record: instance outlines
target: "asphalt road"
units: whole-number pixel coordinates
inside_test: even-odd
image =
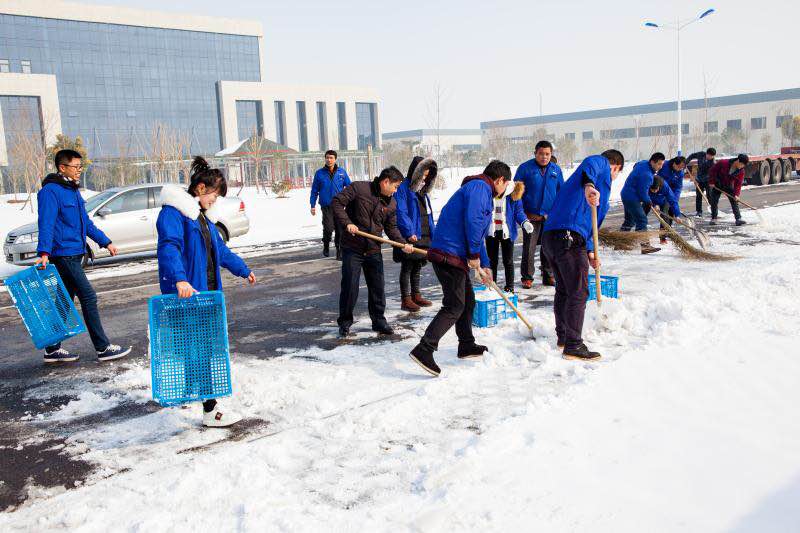
[[[115,363],[98,364],[87,334],[65,341],[64,347],[82,356],[80,362],[62,366],[44,366],[41,353],[35,349],[8,295],[0,292],[0,487],[0,510],[11,509],[25,500],[27,483],[46,487],[71,486],[91,473],[93,466],[79,459],[72,459],[62,452],[64,440],[77,428],[142,416],[160,408],[154,403],[118,406],[105,412],[64,423],[47,426],[33,422],[38,415],[58,409],[76,397],[81,382],[103,383],[118,371]],[[330,350],[339,345],[335,337],[341,265],[333,259],[321,257],[321,245],[316,245],[281,253],[281,245],[270,245],[268,254],[245,259],[260,279],[256,286],[250,288],[244,281],[226,274],[224,281],[227,303],[231,350],[237,357],[274,358],[294,350],[314,346]],[[156,270],[127,275],[116,275],[119,264],[94,267],[92,275],[108,276],[93,280],[105,329],[113,343],[134,346],[130,358],[144,361],[147,351],[147,300],[159,292]],[[784,184],[745,190],[741,198],[756,207],[800,202],[800,179]],[[390,250],[384,250],[388,305],[399,308],[399,265],[392,262]],[[521,300],[535,306],[550,306],[553,298],[535,286],[532,290],[518,291]],[[422,282],[423,292],[432,300],[440,300],[441,292],[431,268],[424,268]],[[52,381],[71,384],[44,398],[33,391]],[[605,227],[617,228],[623,219],[619,209],[613,209],[606,221]],[[366,318],[366,294],[363,290],[356,311],[356,318]],[[687,213],[694,213],[694,197],[681,202]],[[392,342],[385,339],[380,341],[368,335],[355,343]],[[407,327],[407,321],[400,318],[393,324],[399,331]],[[354,331],[369,329],[369,321],[364,325],[355,324]],[[154,266],[154,260],[140,260],[143,267]],[[755,217],[743,208],[745,218],[755,222]],[[720,204],[723,211],[730,209],[724,198]],[[744,226],[733,231],[746,234],[748,228]],[[284,248],[306,243],[286,242]],[[518,243],[516,250],[517,264],[520,256]]]

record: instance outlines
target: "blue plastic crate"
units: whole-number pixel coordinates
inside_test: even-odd
[[[600,280],[602,296],[608,298],[618,298],[618,277],[601,275],[601,280]],[[596,289],[595,274],[588,274],[588,283],[589,295],[587,301],[596,300]]]
[[[153,398],[164,406],[169,406],[227,396],[232,392],[225,300],[223,293],[218,291],[200,292],[190,298],[179,298],[175,295],[153,296],[149,302],[149,324],[152,385]]]
[[[515,318],[516,314],[510,306],[498,295],[494,300],[477,300],[473,314],[473,325],[477,327],[490,327],[494,326],[500,321],[509,318]],[[516,294],[509,294],[509,298],[517,307],[518,303],[518,298]],[[475,291],[482,292],[489,289]]]
[[[46,268],[30,267],[6,279],[5,284],[12,299],[19,312],[36,348],[41,349],[87,331],[56,269],[51,263]]]

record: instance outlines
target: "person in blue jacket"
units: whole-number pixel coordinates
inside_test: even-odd
[[[83,169],[81,154],[75,150],[59,150],[54,156],[54,165],[57,171],[46,176],[37,195],[38,215],[38,238],[37,253],[39,257],[35,264],[45,268],[51,262],[58,272],[71,299],[78,295],[84,320],[99,361],[108,361],[121,358],[130,353],[131,347],[124,348],[109,341],[105,333],[100,319],[96,294],[83,269],[83,262],[87,249],[86,236],[107,249],[112,256],[117,255],[117,250],[108,237],[94,225],[86,210],[85,203],[79,189],[81,173]],[[75,362],[80,357],[69,352],[58,344],[45,348],[44,363]]]
[[[647,213],[645,209],[651,207],[651,201],[649,190],[653,182],[655,174],[659,172],[664,164],[665,158],[664,154],[659,151],[651,155],[650,159],[637,162],[626,180],[621,192],[621,198],[624,210],[624,221],[619,231],[630,231],[635,228],[636,232],[647,232]],[[641,246],[642,255],[657,252],[661,248],[653,247],[648,239],[642,241]]]
[[[563,184],[563,177],[561,168],[557,165],[553,157],[553,146],[549,141],[543,140],[536,143],[534,158],[520,165],[515,174],[514,181],[521,182],[525,184],[525,193],[522,200],[525,213],[534,228],[533,232],[523,234],[523,241],[521,269],[522,286],[526,289],[531,288],[535,271],[535,248],[541,241],[542,229],[558,192]],[[545,255],[540,250],[540,268],[542,272],[543,285],[552,286],[554,282],[552,271]]]
[[[435,376],[440,375],[440,369],[433,357],[441,338],[455,325],[458,342],[458,358],[463,359],[481,356],[489,348],[476,344],[472,329],[472,317],[475,304],[475,296],[470,279],[470,270],[476,270],[483,283],[490,284],[492,277],[485,242],[492,222],[493,197],[502,194],[511,178],[511,171],[507,164],[493,159],[480,175],[465,178],[461,186],[450,198],[440,213],[428,255],[436,275],[442,286],[443,298],[442,306],[427,328],[420,342],[410,353],[410,357],[429,373]]]
[[[531,234],[534,230],[534,226],[526,216],[523,207],[523,199],[526,185],[521,181],[507,183],[507,188],[500,196],[493,199],[494,213],[490,232],[486,239],[486,246],[494,281],[497,281],[498,274],[499,256],[501,252],[505,274],[505,281],[504,292],[514,293],[514,244],[518,235],[517,225],[522,226],[526,236]]]
[[[322,211],[323,237],[323,256],[329,257],[330,253],[329,249],[332,235],[336,249],[336,259],[341,261],[340,240],[340,231],[336,224],[331,203],[333,198],[346,187],[350,185],[351,181],[345,169],[337,165],[338,153],[333,150],[327,150],[325,154],[325,166],[317,170],[314,176],[310,195],[311,215],[316,216],[316,205],[318,200]]]
[[[218,197],[227,195],[227,182],[219,169],[212,169],[204,159],[198,156],[193,160],[188,192],[175,185],[164,185],[161,194],[162,207],[157,220],[158,245],[157,250],[159,281],[162,294],[176,294],[181,298],[187,298],[200,291],[222,290],[221,266],[235,275],[248,280],[251,285],[255,284],[257,278],[240,257],[228,249],[218,232],[215,222],[217,217],[213,207]],[[211,399],[203,402],[203,425],[210,427],[227,427],[239,421],[242,416],[221,408],[217,400]]]
[[[590,265],[595,269],[599,268],[600,262],[594,252],[592,222],[592,206],[596,206],[598,227],[602,225],[608,210],[612,182],[624,167],[624,157],[619,151],[611,149],[584,159],[558,193],[549,217],[545,224],[542,245],[553,268],[556,280],[556,291],[554,301],[554,311],[558,346],[563,349],[563,357],[567,359],[594,360],[601,358],[601,354],[589,350],[582,340],[582,330],[588,293],[588,270]]]
[[[417,248],[426,249],[430,247],[434,226],[433,211],[429,195],[434,186],[438,171],[438,165],[433,159],[416,156],[412,160],[405,179],[394,195],[397,206],[397,226],[404,239]],[[421,270],[427,263],[426,259],[415,254],[407,254],[394,247],[393,252],[394,261],[401,263],[400,277],[401,301],[401,309],[411,312],[417,312],[423,307],[431,306],[432,302],[422,296],[420,288]]]
[[[672,226],[673,220],[680,220],[681,216],[678,197],[676,197],[672,190],[660,175],[656,175],[648,191],[650,202],[644,208],[645,217],[649,213],[651,209],[658,209],[661,213],[667,225]],[[662,235],[661,240],[662,243],[666,242],[666,237]],[[666,218],[662,214],[668,214]]]
[[[682,191],[685,172],[687,164],[686,158],[682,156],[676,156],[663,165],[658,173],[664,180],[669,187],[676,198],[680,199]],[[670,210],[667,214],[673,217],[677,215]]]

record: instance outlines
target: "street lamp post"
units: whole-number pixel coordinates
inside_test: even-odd
[[[682,150],[682,113],[681,90],[681,78],[680,59],[681,55],[680,40],[680,34],[681,30],[693,23],[698,21],[714,13],[715,9],[712,8],[705,11],[698,16],[687,20],[676,20],[676,24],[660,24],[652,22],[646,22],[644,26],[659,29],[667,29],[676,31],[677,51],[677,153],[681,156]]]

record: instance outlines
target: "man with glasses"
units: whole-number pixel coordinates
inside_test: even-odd
[[[73,150],[60,150],[55,154],[54,163],[57,173],[50,174],[43,180],[42,187],[37,196],[38,206],[38,226],[39,236],[37,252],[40,257],[35,263],[44,267],[50,262],[55,266],[71,298],[78,296],[86,326],[100,361],[108,361],[121,358],[130,353],[131,347],[124,348],[110,343],[104,331],[100,320],[96,294],[82,268],[83,257],[86,252],[86,236],[90,238],[101,246],[107,248],[112,257],[117,254],[117,250],[108,237],[94,225],[87,213],[84,201],[79,190],[81,173],[83,169],[81,154]],[[45,349],[44,363],[76,362],[80,358],[62,348],[60,343]]]

